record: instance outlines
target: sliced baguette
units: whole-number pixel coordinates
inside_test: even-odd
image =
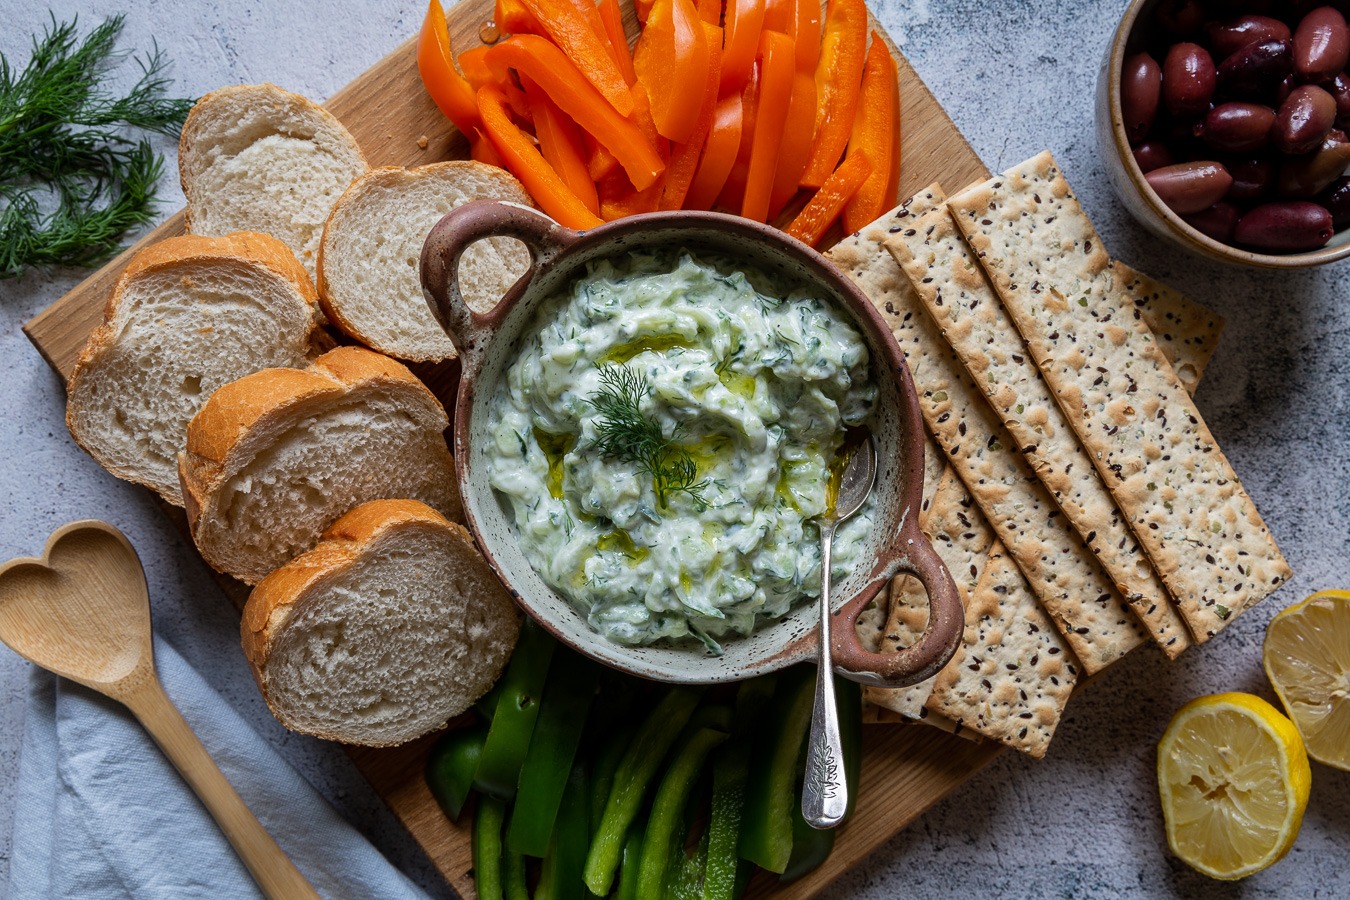
[[[153,488],[171,504],[183,506],[176,459],[184,447],[188,423],[216,388],[258,370],[277,367],[304,367],[326,339],[319,327],[317,299],[309,277],[288,248],[276,238],[250,231],[219,237],[179,236],[162,241],[136,254],[114,286],[105,310],[104,322],[89,335],[68,385],[67,424],[75,441],[115,476]]]
[[[528,205],[532,201],[519,182],[503,169],[473,161],[448,161],[414,168],[388,167],[374,169],[356,180],[337,201],[324,228],[318,263],[318,287],[325,315],[348,335],[386,354],[410,361],[437,361],[457,356],[455,347],[433,317],[422,290],[418,267],[423,244],[432,227],[449,211],[474,199],[500,199]],[[528,268],[530,255],[519,241],[498,236],[475,244],[462,256],[458,272],[466,301],[474,308],[489,309]]]
[[[443,434],[449,420],[435,396],[400,363],[363,348],[341,347],[319,357],[309,369],[267,369],[217,389],[188,426],[186,450],[179,458],[179,471],[190,526],[197,547],[209,564],[251,585],[299,553],[312,549],[328,526],[359,504],[376,499],[416,499],[459,521],[462,515],[451,459]]]
[[[207,94],[194,105],[184,125],[179,144],[180,179],[187,202],[187,229],[192,234],[221,235],[241,229],[272,234],[290,247],[313,279],[323,225],[337,198],[368,166],[354,138],[333,115],[304,97],[269,84],[229,86]]]
[[[477,551],[467,531],[420,502],[381,499],[358,506],[331,525],[317,546],[270,574],[255,587],[244,610],[241,628],[243,649],[270,710],[287,728],[334,741],[371,746],[397,745],[439,728],[485,693],[499,676],[519,633],[520,616],[506,590]]]

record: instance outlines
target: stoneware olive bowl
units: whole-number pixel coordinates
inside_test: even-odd
[[[1095,108],[1095,130],[1099,152],[1115,192],[1135,219],[1150,231],[1173,244],[1207,259],[1236,266],[1275,269],[1299,269],[1330,263],[1350,256],[1350,229],[1337,232],[1327,245],[1314,251],[1286,254],[1270,254],[1251,251],[1221,243],[1195,229],[1164,204],[1147,182],[1132,153],[1124,126],[1121,105],[1121,84],[1124,61],[1131,54],[1151,47],[1154,42],[1154,10],[1164,0],[1135,0],[1129,4],[1106,52],[1097,81]]]
[[[709,683],[738,680],[814,658],[818,603],[802,602],[784,619],[765,623],[750,636],[726,638],[722,656],[711,656],[693,639],[636,648],[613,642],[593,630],[581,614],[538,575],[519,545],[510,514],[488,483],[488,408],[508,368],[539,325],[536,314],[541,302],[567,289],[594,260],[663,246],[718,253],[809,288],[847,312],[866,340],[879,395],[869,426],[878,446],[876,522],[852,575],[834,588],[833,656],[838,673],[863,683],[898,686],[915,683],[936,673],[952,655],[962,634],[963,612],[955,584],[918,526],[922,486],[922,424],[912,380],[897,344],[867,298],[817,252],[770,227],[735,217],[699,212],[658,213],[627,218],[583,232],[570,231],[533,209],[497,201],[474,201],[445,216],[430,232],[421,255],[421,279],[433,311],[458,348],[462,366],[453,437],[458,481],[467,521],[486,557],[522,607],[563,643],[596,660],[632,674],[668,682]],[[871,654],[859,641],[854,621],[898,572],[911,572],[923,582],[931,602],[930,626],[921,640],[901,652]],[[471,309],[463,300],[457,275],[460,255],[475,241],[503,235],[523,241],[532,256],[531,267],[491,310]]]

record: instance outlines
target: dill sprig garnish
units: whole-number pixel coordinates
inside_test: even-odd
[[[122,233],[151,221],[154,203],[153,191],[164,164],[145,137],[128,137],[126,129],[176,135],[193,101],[165,97],[170,81],[164,74],[169,60],[157,49],[137,60],[142,76],[123,98],[102,90],[100,82],[127,54],[113,47],[125,21],[120,14],[106,20],[79,42],[75,23],[53,23],[40,40],[34,38],[32,58],[20,73],[0,54],[0,278],[16,277],[29,266],[59,264],[93,265],[116,253]]]
[[[642,412],[641,403],[650,391],[650,384],[644,372],[624,366],[605,365],[599,369],[601,388],[588,399],[599,416],[593,448],[605,456],[636,464],[640,470],[650,476],[660,504],[666,508],[668,495],[686,493],[700,510],[707,508],[702,492],[709,482],[697,480],[697,467],[691,455],[678,444],[682,429],[677,424],[670,437],[665,436],[660,423]]]

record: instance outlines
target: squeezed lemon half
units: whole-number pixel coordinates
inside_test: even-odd
[[[1295,726],[1266,701],[1246,693],[1224,693],[1194,699],[1176,713],[1159,743],[1157,772],[1166,832],[1171,850],[1188,865],[1213,878],[1234,881],[1266,868],[1285,855],[1296,839],[1309,794],[1311,774],[1303,743]]]
[[[1303,739],[1309,756],[1327,765],[1350,771],[1350,591],[1330,590],[1317,593],[1278,614],[1268,626],[1263,647],[1263,661],[1267,676]]]

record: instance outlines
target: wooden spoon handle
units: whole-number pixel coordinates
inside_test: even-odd
[[[265,895],[276,900],[320,897],[239,796],[165,692],[157,677],[143,680],[135,691],[122,698],[206,807]]]

